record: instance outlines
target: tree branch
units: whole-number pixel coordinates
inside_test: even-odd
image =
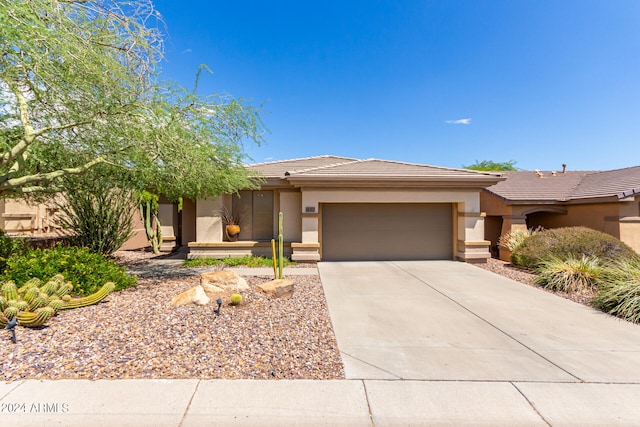
[[[76,175],[85,172],[97,164],[104,162],[105,158],[101,156],[81,166],[73,168],[67,168],[47,173],[43,173],[25,176],[7,180],[0,184],[0,195],[4,192],[26,186],[26,185],[35,184],[42,182],[50,182],[66,175]],[[18,193],[23,192],[20,189]]]

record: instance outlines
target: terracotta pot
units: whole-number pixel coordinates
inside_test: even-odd
[[[230,241],[237,241],[240,231],[240,225],[230,224],[225,227],[225,231],[228,239]]]

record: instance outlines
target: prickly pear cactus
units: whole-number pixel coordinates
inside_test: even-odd
[[[98,303],[114,290],[115,286],[114,282],[107,282],[96,293],[80,298],[71,298],[70,293],[73,287],[70,282],[65,282],[63,275],[59,274],[46,281],[41,287],[42,281],[37,278],[30,279],[18,288],[14,282],[0,283],[0,328],[4,328],[11,319],[17,319],[19,325],[26,327],[39,327],[44,325],[60,310],[82,307]]]

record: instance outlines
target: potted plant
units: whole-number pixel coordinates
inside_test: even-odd
[[[238,240],[239,235],[240,231],[240,224],[241,218],[238,213],[234,213],[226,208],[225,208],[220,212],[220,216],[225,227],[225,233],[228,240],[233,242]]]

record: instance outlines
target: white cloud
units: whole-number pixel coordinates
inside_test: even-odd
[[[188,54],[192,53],[192,50],[193,49],[189,48],[184,50],[180,53],[184,54]]]
[[[446,123],[449,124],[458,124],[469,125],[471,121],[471,118],[465,118],[463,119],[451,120],[447,120]]]

